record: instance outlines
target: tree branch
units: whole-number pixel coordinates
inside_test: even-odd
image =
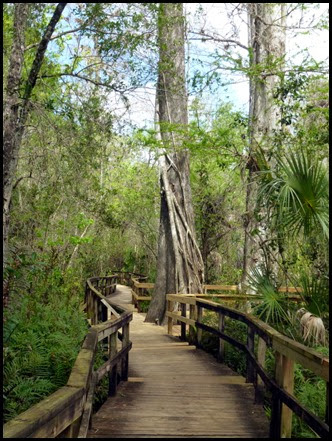
[[[40,42],[32,65],[27,82],[24,94],[23,99],[26,103],[30,97],[37,80],[38,74],[40,70],[48,44],[54,31],[55,27],[58,22],[65,7],[67,3],[59,3],[56,8],[52,17]]]

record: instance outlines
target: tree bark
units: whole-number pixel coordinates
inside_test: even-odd
[[[157,275],[154,292],[145,321],[153,322],[157,319],[162,325],[165,314],[167,293],[201,293],[204,274],[204,267],[200,251],[196,241],[194,225],[194,218],[189,173],[189,153],[182,145],[186,135],[186,128],[188,123],[187,110],[187,99],[185,83],[184,19],[183,14],[183,4],[177,3],[160,3],[158,24],[159,28],[159,73],[157,92],[159,113],[158,117],[159,121],[161,136],[166,152],[161,161],[160,181],[161,191],[160,225],[159,232],[157,270]]]
[[[5,268],[8,258],[8,246],[10,219],[10,208],[12,195],[20,148],[30,107],[29,101],[41,67],[48,44],[56,25],[60,18],[66,3],[59,3],[56,8],[39,45],[26,84],[22,86],[22,70],[24,59],[24,51],[25,35],[29,5],[25,3],[16,3],[14,15],[14,31],[13,42],[10,59],[10,64],[6,89],[6,94],[4,106],[3,145],[3,229],[3,268]],[[21,99],[20,88],[24,86],[23,99]],[[8,293],[4,303],[8,303]]]
[[[285,53],[285,4],[254,4],[248,4],[250,63],[252,74],[250,79],[249,124],[249,151],[247,164],[248,174],[246,193],[246,212],[244,216],[244,229],[245,233],[243,255],[243,267],[241,283],[246,285],[248,281],[248,276],[252,267],[264,263],[268,267],[272,265],[268,258],[269,254],[260,244],[265,240],[268,234],[269,227],[266,221],[267,214],[263,207],[258,207],[257,200],[257,174],[260,170],[259,157],[264,158],[268,165],[273,168],[273,150],[271,146],[273,131],[279,126],[280,116],[280,110],[273,100],[273,92],[280,81],[280,77],[274,73],[277,69],[276,64],[282,66]]]

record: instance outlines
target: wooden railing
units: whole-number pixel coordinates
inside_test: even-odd
[[[228,342],[246,355],[247,364],[246,373],[246,380],[255,386],[255,399],[257,403],[262,403],[266,389],[271,393],[272,401],[270,431],[270,437],[274,439],[290,437],[292,425],[292,412],[299,416],[319,437],[328,438],[329,432],[329,359],[323,356],[316,351],[297,342],[283,335],[265,323],[255,317],[224,305],[198,298],[194,295],[180,295],[168,294],[167,299],[168,334],[172,334],[173,320],[181,322],[181,338],[186,340],[186,326],[189,326],[189,341],[201,348],[202,331],[204,330],[219,337],[218,358],[221,363],[224,359],[225,351],[224,341]],[[295,361],[321,378],[326,381],[326,422],[322,421],[309,410],[304,407],[293,395],[294,383],[294,365]],[[247,324],[247,344],[235,340],[231,335],[225,335],[225,317]],[[275,357],[275,374],[272,379],[266,372],[265,367],[266,347],[273,348]],[[218,329],[212,327],[202,323],[203,314],[204,310],[214,311],[218,316]],[[182,306],[180,314],[173,311],[176,302]],[[187,314],[187,308],[189,304],[189,318]],[[257,334],[258,339],[254,339]]]
[[[141,311],[141,307],[140,303],[146,301],[150,301],[152,297],[150,292],[154,289],[154,283],[142,282],[142,278],[138,278],[132,277],[131,281],[132,281],[131,291],[132,295],[132,303],[137,309],[139,313]]]
[[[85,308],[92,324],[86,336],[81,349],[77,357],[69,378],[67,384],[43,400],[4,425],[4,438],[51,438],[55,437],[76,438],[85,438],[89,427],[92,411],[92,404],[95,388],[98,382],[107,374],[109,382],[108,392],[110,396],[115,395],[119,381],[128,379],[128,355],[132,345],[129,339],[129,323],[132,319],[132,313],[112,303],[111,299],[106,299],[105,294],[109,295],[115,291],[116,283],[116,275],[106,277],[94,277],[88,280],[86,287]],[[108,343],[108,360],[96,370],[93,369],[98,342]],[[121,342],[121,349],[118,351],[118,338]]]
[[[216,297],[226,301],[244,301],[261,302],[262,297],[258,295],[244,294],[240,292],[238,285],[203,285],[203,294],[197,294],[196,297],[201,298],[207,298]],[[152,297],[152,292],[154,288],[154,283],[149,283],[145,281],[146,277],[137,275],[132,277],[130,285],[132,290],[132,304],[137,308],[140,313],[141,309],[140,303],[143,302],[150,301]],[[294,293],[300,293],[302,288],[286,287],[280,287],[278,291],[284,293],[288,300],[299,302],[303,300],[300,295]],[[134,273],[126,273],[130,275]]]
[[[114,270],[113,272],[112,270],[112,274],[116,275],[117,279],[117,283],[128,286],[132,287],[133,285],[132,279],[134,278],[141,281],[145,281],[148,277],[144,275],[139,273],[131,272],[127,272],[118,270]]]

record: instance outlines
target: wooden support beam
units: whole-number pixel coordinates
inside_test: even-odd
[[[194,324],[190,324],[189,327],[189,343],[191,344],[195,344],[196,342],[196,335],[195,331]],[[197,309],[195,305],[189,305],[190,310],[189,317],[193,322],[195,322],[197,317]]]
[[[169,315],[167,313],[171,313],[172,311],[174,302],[173,302],[169,300],[167,302],[167,311],[166,314],[168,318],[168,335],[173,335],[173,318]]]
[[[267,347],[266,343],[263,339],[259,337],[258,343],[257,354],[257,360],[260,365],[261,365],[263,369],[265,367],[266,347]],[[259,375],[257,377],[257,382],[255,390],[255,402],[258,404],[262,404],[264,401],[264,383]]]
[[[293,394],[294,386],[294,361],[283,355],[277,352],[276,351],[276,356],[275,377],[277,384],[290,394]],[[284,403],[280,407],[280,422],[279,420],[280,428],[279,430],[281,438],[290,438],[292,429],[292,411]]]
[[[223,339],[219,338],[218,354],[217,358],[219,362],[223,362],[224,361],[225,349],[225,343]],[[223,333],[224,332],[225,324],[225,318],[224,314],[220,313],[219,314],[219,320],[218,327],[219,331]]]
[[[128,375],[129,357],[128,353],[122,358],[121,367],[121,380],[123,381],[127,381],[128,379]],[[129,323],[128,323],[123,326],[122,331],[122,349],[126,348],[129,344]]]
[[[110,397],[116,395],[117,387],[117,364],[115,364],[112,368],[108,374],[109,380],[109,389],[108,393]],[[112,359],[117,353],[117,335],[117,331],[110,335],[109,340],[109,359]]]
[[[255,369],[253,365],[250,360],[250,357],[247,357],[247,361],[246,382],[249,383],[254,383],[256,379],[256,374]],[[248,324],[247,339],[247,349],[252,353],[254,353],[254,341],[255,333],[254,328],[249,325]]]
[[[181,322],[181,340],[185,341],[186,339],[186,323],[182,321]],[[181,316],[185,318],[186,318],[186,304],[181,304]]]
[[[202,322],[203,314],[203,309],[201,306],[197,305],[197,322],[200,323]],[[199,328],[197,330],[197,346],[199,347],[201,346],[202,334],[202,330],[203,329]]]

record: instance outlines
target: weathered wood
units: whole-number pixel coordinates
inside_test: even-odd
[[[281,388],[278,383],[268,378],[263,368],[256,360],[253,350],[239,342],[215,329],[197,321],[196,326],[200,329],[204,329],[229,342],[247,354],[247,358],[261,377],[264,382],[272,393],[271,437],[276,438],[280,437],[282,429],[284,434],[289,432],[289,412],[285,411],[285,405],[304,421],[318,434],[323,437],[327,436],[329,429],[327,425],[311,412],[304,408],[286,389],[286,387]],[[264,335],[263,332],[268,333],[267,341],[274,347],[281,347],[278,357],[285,357],[287,353],[290,359],[289,366],[292,366],[295,360],[309,356],[302,364],[307,366],[311,366],[311,370],[316,373],[320,373],[322,377],[326,376],[328,379],[328,372],[325,370],[329,363],[329,360],[318,353],[284,336],[266,324],[262,324],[252,316],[239,313],[232,309],[224,307],[212,302],[201,301],[197,300],[197,307],[206,308],[217,312],[221,311],[234,318],[238,317],[239,320],[252,326],[252,333],[257,331],[260,336]],[[282,363],[278,358],[276,364],[276,376],[280,375]],[[287,388],[290,390],[292,388],[290,379],[287,379]]]
[[[121,317],[115,320],[111,320],[101,324],[95,326],[95,328],[98,332],[98,341],[100,341],[112,334],[116,331],[118,330],[125,324],[132,320],[132,312],[127,312],[123,314],[122,313]]]
[[[219,338],[218,354],[217,358],[219,362],[223,362],[224,361],[225,349],[224,340],[221,338]],[[219,313],[218,327],[219,331],[219,332],[224,333],[225,323],[225,316],[221,313]]]
[[[189,343],[191,344],[195,344],[196,342],[195,323],[197,317],[196,316],[197,314],[195,305],[189,305],[190,310],[189,311],[189,319],[194,323],[190,324],[189,325]]]
[[[91,429],[88,433],[89,438],[101,437],[106,439],[128,437],[134,439],[138,437],[199,437],[203,439],[210,436],[217,438],[235,436],[256,438],[268,436],[268,422],[262,407],[253,405],[253,386],[245,383],[245,379],[231,371],[228,367],[215,362],[214,357],[166,334],[164,328],[151,323],[144,323],[143,314],[135,314],[130,331],[130,337],[133,342],[133,348],[130,353],[129,376],[128,381],[118,386],[118,395],[106,402],[93,417]]]
[[[326,381],[329,381],[329,359],[323,356],[316,351],[290,339],[281,335],[276,335],[273,339],[273,348],[284,355],[296,362],[300,364],[307,369],[311,370],[312,372]]]
[[[116,394],[117,388],[117,363],[118,362],[114,363],[109,373],[109,388],[108,392],[109,396],[113,396]],[[109,340],[109,360],[113,360],[117,354],[117,332],[114,332],[110,335]]]
[[[254,383],[256,378],[256,374],[254,365],[251,362],[251,361],[250,357],[247,357],[247,362],[246,381],[249,383]],[[247,335],[247,347],[248,351],[254,352],[254,340],[255,334],[254,329],[250,326],[248,326]]]
[[[86,401],[84,405],[79,432],[77,437],[80,438],[85,438],[87,437],[87,433],[90,426],[92,411],[93,397],[96,384],[97,374],[94,372],[91,377],[90,385]]]
[[[79,417],[82,411],[85,397],[85,390],[82,388],[77,388],[64,386],[46,398],[4,425],[4,429],[3,434],[4,438],[34,438],[39,437],[41,438],[54,437],[63,431],[74,421]]]
[[[69,378],[66,386],[83,388],[87,391],[89,384],[91,373],[93,366],[95,351],[90,349],[81,349],[77,357],[73,367]]]
[[[232,318],[252,326],[257,334],[266,341],[268,345],[289,358],[299,363],[326,381],[329,381],[329,359],[316,351],[283,335],[264,322],[248,314],[243,313],[232,308],[209,301],[203,300],[197,300],[197,305],[212,311],[220,312]]]
[[[168,318],[168,334],[171,335],[172,335],[173,327],[173,320],[172,316],[168,315],[172,311],[174,303],[170,300],[167,300],[167,308],[166,315]]]
[[[266,346],[266,342],[261,338],[259,338],[258,341],[257,356],[257,360],[260,365],[261,365],[263,369],[265,366]],[[264,401],[264,383],[259,375],[257,377],[257,382],[255,392],[255,402],[258,404],[262,404]]]
[[[124,356],[126,356],[131,349],[132,348],[132,344],[130,341],[127,346],[123,348],[115,354],[112,358],[112,359],[107,360],[101,367],[100,366],[96,372],[97,378],[97,382],[98,382],[103,378],[105,374],[111,372],[114,366],[116,366],[122,360]]]
[[[121,367],[121,380],[123,381],[127,381],[128,379],[129,358],[128,353],[130,348],[128,348],[128,352],[126,352],[122,358]],[[128,345],[130,344],[129,337],[129,323],[127,323],[127,324],[123,326],[122,337],[122,349],[127,349]]]
[[[166,317],[171,318],[173,323],[173,320],[176,320],[180,322],[185,324],[194,326],[196,322],[194,322],[196,321],[186,317],[184,317],[177,312],[171,312],[167,311],[166,313]],[[170,335],[172,335],[171,333]]]
[[[326,385],[326,408],[325,417],[325,421],[329,426],[329,407],[330,409],[329,402],[329,382],[327,382]]]
[[[181,319],[181,340],[185,341],[186,339],[186,322],[183,322]],[[186,318],[186,304],[181,304],[181,314],[182,318]]]
[[[202,328],[198,326],[202,324],[201,323],[203,316],[203,309],[198,303],[197,305],[197,324],[196,324],[198,328],[197,331],[197,346],[199,347],[201,346],[202,334]]]
[[[205,293],[209,290],[221,290],[234,291],[238,291],[238,285],[203,285],[203,289]]]
[[[289,359],[280,353],[276,353],[276,370],[275,377],[278,385],[291,394],[293,393],[294,383],[294,361]],[[292,411],[284,404],[281,405],[280,426],[280,434],[281,438],[291,438],[292,418]]]

